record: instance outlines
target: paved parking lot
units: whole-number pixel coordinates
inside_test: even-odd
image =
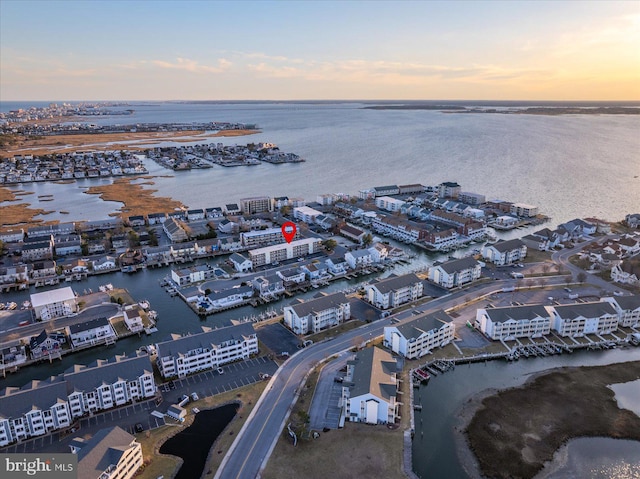
[[[284,351],[288,352],[291,355],[298,351],[298,346],[302,341],[294,333],[278,322],[273,324],[265,325],[255,329],[258,339],[277,355]]]
[[[165,413],[171,404],[179,402],[181,395],[189,395],[195,391],[199,397],[212,396],[251,384],[261,380],[259,376],[260,373],[274,374],[278,367],[276,363],[264,356],[240,362],[232,363],[222,367],[223,374],[218,373],[217,370],[209,370],[184,378],[171,381],[160,385],[159,389],[164,400],[159,410]],[[169,384],[173,383],[173,390]]]
[[[178,401],[182,395],[196,392],[200,398],[215,395],[260,381],[260,373],[274,374],[278,367],[276,363],[266,357],[259,357],[240,362],[232,363],[223,367],[223,374],[219,374],[216,370],[210,370],[185,378],[172,381],[173,388],[169,387],[169,382],[159,385],[160,401],[153,399],[81,418],[75,426],[76,430],[65,435],[61,431],[24,441],[0,450],[2,453],[69,452],[68,445],[74,437],[92,435],[99,430],[107,427],[118,426],[133,434],[136,424],[141,424],[144,430],[152,429],[165,425],[164,419],[151,413],[165,413],[169,406]]]
[[[383,312],[379,309],[359,298],[349,298],[350,309],[352,318],[360,320],[364,322],[370,321],[368,322],[374,321],[380,319]]]

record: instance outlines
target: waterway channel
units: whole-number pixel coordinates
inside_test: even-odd
[[[160,449],[160,454],[169,454],[183,458],[183,463],[174,479],[191,479],[201,477],[208,456],[213,443],[236,415],[238,404],[229,404],[210,410],[205,410],[198,413],[191,425],[165,442]]]
[[[521,385],[534,373],[562,366],[591,366],[640,360],[640,348],[627,348],[600,352],[577,351],[572,354],[531,359],[526,359],[511,363],[501,360],[457,366],[454,370],[431,378],[430,382],[417,391],[414,401],[422,405],[422,411],[415,411],[415,426],[416,432],[413,442],[413,469],[421,479],[455,478],[476,477],[469,473],[469,454],[459,454],[456,439],[456,427],[460,427],[458,413],[465,403],[486,389],[503,389]],[[613,471],[631,471],[629,464],[640,464],[640,442],[630,440],[631,445],[625,445],[624,454],[619,454],[619,441],[603,438],[593,438],[593,441],[573,441],[569,442],[570,456],[590,456],[589,464],[601,471],[612,471],[611,475],[588,476],[579,474],[584,470],[579,462],[566,460],[567,455],[558,458],[559,463],[549,467],[557,472],[543,477],[562,478],[574,477],[578,478],[589,477],[624,479],[638,478],[638,475],[619,475]],[[595,440],[600,447],[591,447]]]
[[[101,286],[110,283],[116,288],[127,289],[135,301],[149,300],[151,308],[158,313],[157,332],[148,336],[144,334],[119,340],[114,346],[107,347],[101,346],[65,356],[62,360],[55,360],[51,363],[22,368],[18,372],[8,374],[6,378],[0,377],[0,388],[12,386],[21,387],[33,379],[42,379],[61,373],[75,364],[87,364],[98,359],[105,359],[117,354],[130,353],[144,345],[156,343],[165,339],[172,333],[180,334],[201,332],[201,326],[220,327],[231,325],[230,321],[259,316],[263,311],[279,311],[292,300],[285,298],[279,301],[255,308],[247,306],[218,313],[208,316],[204,319],[195,314],[179,296],[171,297],[160,285],[160,281],[171,272],[171,268],[147,268],[132,274],[117,272],[93,276],[79,282],[63,283],[52,287],[36,288],[32,285],[29,290],[0,294],[0,301],[6,302],[13,301],[20,304],[29,299],[31,294],[61,287],[69,286],[80,295],[91,290],[96,293]],[[416,249],[412,251],[417,256],[408,264],[398,264],[385,271],[382,275],[401,274],[425,267],[441,256],[432,256]],[[319,290],[312,289],[306,293],[296,294],[296,298],[308,298],[322,291],[331,292],[353,288],[374,278],[374,275],[350,280],[338,280]],[[206,262],[216,264],[224,261],[226,257],[213,259],[199,260],[195,263],[174,266],[178,268]]]

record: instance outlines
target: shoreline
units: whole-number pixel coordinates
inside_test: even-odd
[[[182,143],[221,137],[231,137],[246,136],[261,133],[261,130],[235,129],[208,132],[203,130],[190,130],[170,132],[133,132],[111,133],[82,133],[75,135],[52,135],[33,138],[26,138],[21,134],[9,145],[5,145],[0,151],[0,159],[9,158],[17,154],[39,156],[56,153],[67,153],[80,150],[97,151],[126,149],[133,151],[149,150],[150,146],[140,146],[140,144],[154,144],[169,141]]]
[[[555,462],[559,454],[574,439],[599,437],[640,441],[640,434],[628,433],[628,423],[640,423],[640,417],[631,411],[619,408],[615,399],[611,399],[615,405],[615,410],[606,401],[598,409],[603,418],[592,430],[595,434],[589,434],[589,427],[584,431],[573,429],[568,423],[545,416],[545,421],[551,421],[551,425],[545,423],[543,428],[530,430],[517,427],[518,423],[509,423],[509,406],[517,399],[521,404],[522,397],[538,398],[549,395],[548,385],[556,387],[559,382],[571,382],[573,389],[592,389],[598,392],[599,382],[616,381],[616,376],[639,375],[638,370],[625,371],[626,363],[616,363],[602,366],[559,367],[533,373],[521,385],[503,389],[489,388],[470,398],[458,409],[453,434],[458,459],[462,467],[470,477],[487,477],[482,469],[483,453],[473,451],[473,441],[477,445],[482,442],[477,428],[495,427],[494,437],[501,436],[503,445],[507,444],[513,449],[524,436],[526,446],[520,449],[520,453],[512,454],[495,445],[496,450],[484,450],[484,463],[489,461],[488,456],[498,450],[511,460],[511,466],[535,469],[535,474],[520,474],[521,470],[500,470],[504,475],[495,477],[538,477],[541,472]],[[553,399],[556,404],[568,404],[569,416],[588,412],[588,404],[565,403],[562,389],[558,388]],[[542,451],[535,449],[539,444],[554,445],[554,439],[562,439],[549,457]],[[528,416],[527,422],[535,422],[536,414],[545,406],[544,402]],[[567,430],[575,432],[574,436],[564,437]],[[500,407],[501,415],[496,416],[496,402]],[[560,408],[559,417],[564,418],[565,408]],[[555,428],[561,430],[555,438],[552,433]],[[516,434],[508,435],[510,425]],[[481,423],[472,431],[474,421]],[[487,471],[492,478],[496,471]],[[536,439],[537,444],[531,445],[531,439]],[[566,374],[571,374],[570,381],[565,378]],[[584,398],[593,396],[579,395]]]

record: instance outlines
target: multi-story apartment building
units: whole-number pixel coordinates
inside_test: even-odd
[[[429,268],[429,279],[442,287],[449,288],[458,287],[476,280],[480,278],[481,274],[481,264],[472,257],[466,257],[449,261],[439,264],[435,264]]]
[[[297,300],[294,304],[284,307],[284,324],[297,334],[315,333],[328,328],[336,326],[346,320],[350,319],[350,304],[344,293],[336,293],[305,301]]]
[[[75,365],[65,372],[62,376],[67,385],[69,409],[73,418],[122,405],[155,397],[156,389],[151,362],[149,356],[142,353],[129,355],[116,356],[110,360],[98,360],[88,365]]]
[[[68,316],[76,312],[78,308],[76,296],[71,287],[65,287],[39,293],[35,293],[30,296],[31,303],[34,311],[35,317],[42,320],[48,320],[60,317]]]
[[[72,418],[67,400],[67,385],[60,376],[42,381],[33,381],[21,388],[10,387],[0,390],[0,447],[22,440],[43,435],[54,430],[70,426]]]
[[[552,323],[552,328],[562,336],[569,336],[578,337],[587,334],[608,334],[618,329],[618,313],[612,304],[608,302],[591,302],[585,303],[550,306],[545,306],[548,312]]]
[[[527,246],[519,239],[514,239],[512,240],[502,241],[492,244],[485,245],[482,249],[482,257],[498,266],[508,265],[526,258]]]
[[[441,310],[436,312],[425,314],[407,319],[393,325],[384,328],[384,334],[383,345],[396,353],[410,359],[416,359],[430,353],[435,349],[447,345],[454,339],[455,327],[450,316]]]
[[[240,208],[243,214],[252,214],[273,211],[271,198],[267,196],[261,196],[257,197],[244,198],[240,199]]]
[[[252,323],[242,323],[229,327],[214,329],[203,327],[203,332],[184,336],[173,334],[170,340],[156,344],[157,356],[157,366],[162,376],[166,378],[177,376],[183,377],[196,372],[214,368],[226,363],[249,358],[253,354],[258,354],[258,341]]]
[[[415,274],[411,273],[403,276],[392,276],[388,278],[380,280],[373,280],[370,284],[366,286],[368,301],[375,306],[382,309],[394,308],[402,304],[416,300],[422,296],[423,292],[423,283]]]
[[[476,326],[488,337],[494,340],[511,340],[526,337],[531,338],[544,336],[550,333],[551,325],[551,320],[547,309],[542,305],[526,305],[522,306],[478,309],[476,315]]]
[[[538,213],[538,208],[537,206],[521,203],[513,203],[510,208],[510,213],[515,215],[519,217],[535,217]]]
[[[396,398],[397,394],[397,363],[390,353],[376,347],[370,347],[357,352],[353,360],[347,362],[347,374],[343,383],[340,404],[343,410],[346,420],[371,424],[393,424],[399,416],[399,404]]]
[[[306,238],[288,243],[282,243],[256,249],[249,251],[249,257],[254,268],[267,264],[271,264],[277,262],[306,256],[315,252],[320,251],[322,243],[319,238]]]
[[[143,464],[143,457],[141,444],[137,442],[135,437],[117,426],[116,426],[100,430],[89,440],[82,438],[74,438],[70,445],[71,451],[78,455],[77,478],[122,479],[132,479]]]
[[[269,229],[244,232],[240,233],[240,239],[243,246],[250,249],[281,243],[282,243],[284,239],[281,228],[269,228]],[[297,228],[293,239],[298,240],[301,238],[299,230]]]
[[[477,206],[482,204],[486,202],[486,196],[481,194],[470,192],[460,192],[458,195],[458,201],[473,206]]]
[[[632,296],[628,296],[606,297],[601,300],[608,302],[616,308],[619,316],[619,326],[636,328],[640,327],[640,295],[636,295]]]
[[[375,203],[377,208],[388,211],[393,212],[400,211],[401,207],[405,204],[405,201],[400,200],[387,196],[383,196],[375,199]]]

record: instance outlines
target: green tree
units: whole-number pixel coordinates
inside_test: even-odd
[[[326,239],[328,240],[324,240],[322,243],[324,247],[327,251],[332,251],[336,248],[337,244],[337,243],[335,240],[331,239]]]
[[[373,238],[371,234],[369,233],[368,233],[363,237],[362,242],[362,244],[367,247],[370,246],[373,241]]]
[[[584,272],[579,272],[577,275],[577,280],[579,283],[583,283],[585,282],[587,278],[587,274]]]

